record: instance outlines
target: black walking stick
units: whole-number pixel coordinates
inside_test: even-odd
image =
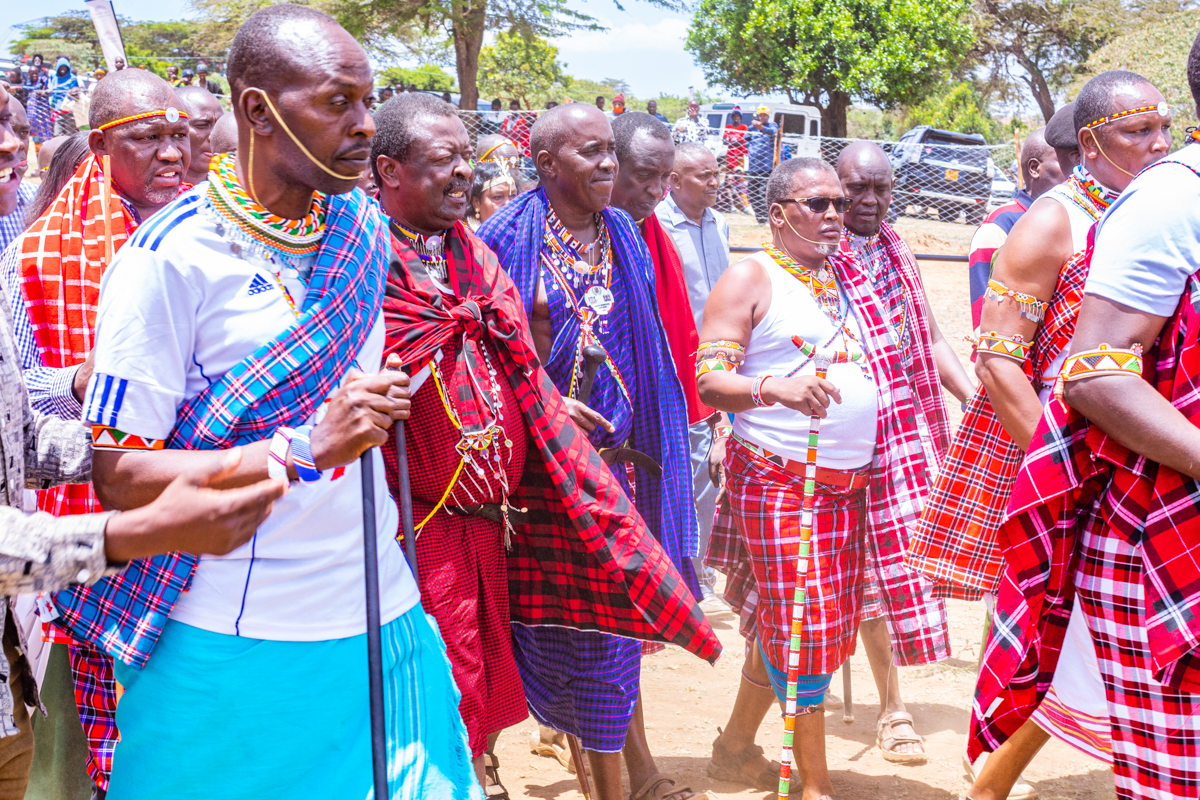
[[[387,776],[387,762],[385,704],[382,666],[381,620],[375,508],[375,491],[372,449],[361,455],[363,511],[365,582],[366,594],[370,713],[374,793],[375,800],[390,800]],[[417,577],[414,527],[406,446],[404,421],[396,421],[393,426],[398,462],[398,476],[402,530],[406,557],[415,582]]]

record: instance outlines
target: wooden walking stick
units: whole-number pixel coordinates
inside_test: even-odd
[[[843,663],[842,670],[844,705],[842,723],[850,726],[854,721],[854,717],[852,693],[852,679],[849,661],[848,660]]]
[[[799,671],[799,655],[805,610],[815,501],[816,463],[820,417],[814,414],[810,418],[810,425],[801,514],[801,531],[797,557],[796,578],[789,643],[784,728],[778,795],[779,800],[787,800],[790,790]],[[804,355],[811,358],[815,366],[815,376],[824,381],[830,363],[846,363],[857,358],[847,353],[819,351],[799,337],[793,337],[793,342]]]
[[[369,696],[374,794],[375,800],[391,800],[388,786],[384,687],[382,668],[381,621],[376,526],[373,447],[361,455],[365,583],[367,628]]]

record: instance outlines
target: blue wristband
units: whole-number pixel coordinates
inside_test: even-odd
[[[294,430],[291,445],[292,458],[298,476],[301,482],[310,483],[318,481],[322,476],[322,472],[316,469],[315,462],[312,454],[310,438],[312,430],[311,424],[298,427]]]

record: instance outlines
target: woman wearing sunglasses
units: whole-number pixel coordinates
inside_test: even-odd
[[[913,496],[924,494],[927,470],[912,404],[912,389],[891,334],[886,313],[853,256],[839,251],[844,215],[850,206],[834,170],[818,158],[783,161],[766,183],[770,237],[760,252],[729,268],[715,286],[705,306],[697,368],[699,392],[704,403],[737,416],[714,451],[724,450],[728,517],[714,527],[709,564],[729,575],[726,598],[743,617],[753,619],[750,650],[731,719],[714,744],[710,775],[768,791],[777,788],[780,764],[768,761],[752,738],[774,699],[784,705],[789,655],[799,657],[792,787],[803,785],[803,800],[818,800],[834,795],[824,754],[825,721],[819,709],[832,675],[850,654],[861,615],[866,549],[870,546],[899,664],[924,664],[949,655],[944,608],[939,601],[926,607],[917,577],[899,568],[913,517]],[[791,649],[793,601],[799,581],[805,589],[797,648]],[[811,457],[816,489],[812,505],[804,509],[804,487]],[[804,570],[797,574],[797,554],[802,536],[810,536],[811,552]]]

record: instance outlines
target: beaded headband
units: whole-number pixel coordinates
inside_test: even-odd
[[[1144,106],[1116,113],[1102,118],[1092,122],[1084,127],[1090,129],[1116,120],[1125,117],[1133,115],[1152,112],[1156,112],[1162,117],[1167,116],[1170,112],[1170,108],[1168,103],[1164,101],[1154,106]]]
[[[187,119],[188,114],[173,107],[168,107],[164,109],[140,113],[121,118],[98,126],[97,130],[102,132],[117,126],[137,121],[159,117],[165,118],[166,122],[173,124],[181,119]]]
[[[495,186],[506,183],[510,185],[511,189],[515,192],[517,188],[516,181],[509,171],[508,165],[506,161],[502,160],[497,162],[488,162],[491,163],[496,163],[499,169],[499,175],[485,183],[482,189],[484,193]]]

